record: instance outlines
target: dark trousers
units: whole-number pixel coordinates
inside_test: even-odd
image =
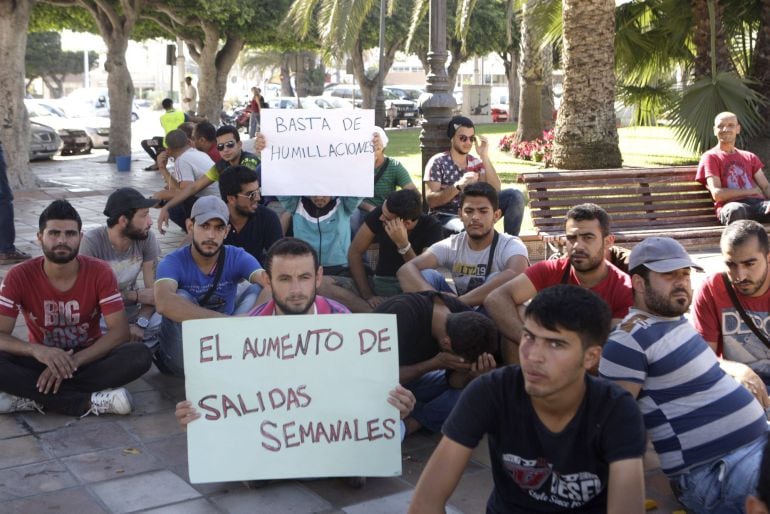
[[[15,248],[14,244],[15,238],[14,214],[13,203],[13,196],[9,184],[7,176],[7,171],[2,144],[0,144],[0,252],[12,252]]]
[[[198,199],[198,196],[193,196],[186,199],[184,202],[173,207],[168,212],[169,218],[185,232],[187,232],[186,225],[186,219],[190,218],[191,211],[194,204]]]
[[[37,391],[36,382],[46,366],[33,358],[13,355],[5,352],[0,352],[0,390],[13,395],[30,399],[42,405],[43,411],[75,416],[84,415],[90,408],[91,393],[124,385],[142,376],[149,368],[152,362],[150,352],[143,343],[125,343],[115,348],[105,356],[81,367],[73,374],[73,378],[63,380],[57,394],[44,394]]]
[[[154,164],[157,160],[158,154],[164,150],[163,139],[165,138],[162,136],[157,136],[150,139],[143,140],[140,142],[141,146],[144,150],[150,157]]]

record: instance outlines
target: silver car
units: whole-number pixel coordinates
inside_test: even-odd
[[[62,140],[53,128],[34,122],[30,122],[29,153],[29,160],[48,159],[52,158],[59,150],[62,145]]]

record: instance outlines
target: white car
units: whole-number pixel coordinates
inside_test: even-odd
[[[91,150],[91,141],[85,129],[67,118],[60,112],[35,100],[29,99],[24,100],[30,121],[54,128],[57,132],[63,143],[61,150],[61,155],[72,155],[78,153],[89,153]]]
[[[48,102],[47,104],[61,112],[71,121],[73,125],[83,128],[87,133],[91,141],[91,148],[100,149],[105,149],[109,147],[110,125],[110,118],[98,114],[97,110],[85,103],[81,104],[74,102]]]
[[[299,108],[306,109],[320,109],[353,108],[351,103],[332,97],[315,96],[301,97],[298,99],[295,97],[280,96],[280,97],[271,98],[267,101],[270,108],[279,109],[295,109]]]

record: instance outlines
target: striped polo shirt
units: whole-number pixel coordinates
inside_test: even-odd
[[[637,309],[631,309],[628,315],[611,335],[604,348],[599,369],[601,377],[641,384],[641,389],[637,399],[648,431],[660,460],[663,471],[669,476],[681,474],[696,466],[716,460],[736,449],[753,441],[765,434],[768,428],[762,408],[749,392],[720,368],[716,355],[684,317],[667,318],[659,317]]]

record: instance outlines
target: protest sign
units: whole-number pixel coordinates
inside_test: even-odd
[[[361,109],[350,110],[342,109],[315,110],[297,109],[264,109],[261,114],[261,132],[265,135],[267,146],[261,153],[262,190],[264,195],[279,195],[293,196],[300,195],[373,197],[374,151],[372,141],[374,130],[374,111]]]
[[[400,423],[398,410],[387,402],[387,394],[398,382],[398,342],[395,316],[380,314],[334,314],[321,316],[303,315],[194,320],[183,323],[186,398],[192,402],[202,416],[188,425],[188,456],[190,480],[194,483],[261,479],[334,476],[392,476],[401,474]]]

